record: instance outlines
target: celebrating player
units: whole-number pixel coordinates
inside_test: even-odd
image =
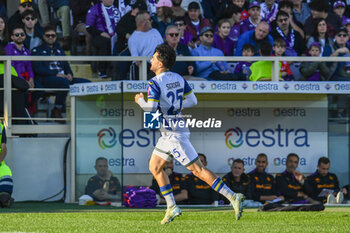
[[[157,181],[161,192],[165,199],[167,204],[167,210],[164,218],[161,222],[162,225],[170,222],[177,216],[181,215],[181,211],[175,202],[170,182],[163,168],[168,161],[173,157],[189,170],[196,176],[210,185],[213,189],[226,197],[230,202],[234,208],[236,221],[240,219],[243,208],[242,204],[244,199],[244,195],[239,193],[235,193],[223,183],[220,177],[219,177],[205,167],[198,158],[198,155],[189,140],[190,131],[186,128],[181,128],[181,124],[170,124],[167,126],[162,126],[161,131],[161,135],[153,152],[149,164],[149,169]],[[144,95],[141,93],[135,95],[135,101],[144,111],[160,111],[165,122],[175,122],[183,121],[180,111],[184,108],[189,108],[197,104],[197,99],[189,85],[183,77],[178,74],[169,71],[176,61],[176,55],[174,50],[169,45],[163,44],[157,47],[151,61],[151,70],[157,75],[148,82],[148,103],[144,99]]]

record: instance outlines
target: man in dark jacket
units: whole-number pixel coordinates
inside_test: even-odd
[[[9,18],[8,23],[8,31],[10,32],[12,31],[14,26],[18,26],[19,25],[23,26],[22,18],[21,15],[24,11],[29,9],[32,10],[33,10],[33,7],[32,0],[20,0],[20,3],[18,7],[18,10]]]
[[[70,84],[86,82],[90,81],[85,79],[79,78],[73,78],[73,73],[68,62],[66,61],[34,61],[33,66],[34,72],[37,80],[43,87],[48,88],[69,88]],[[56,41],[57,37],[56,30],[54,26],[49,25],[44,28],[43,44],[41,46],[37,47],[32,50],[32,55],[37,56],[65,56],[64,50],[60,46]],[[51,113],[51,118],[62,118],[62,109],[65,105],[66,97],[67,93],[61,91],[56,93],[55,106]],[[59,121],[59,123],[64,123],[63,121]]]

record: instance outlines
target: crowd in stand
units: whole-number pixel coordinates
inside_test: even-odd
[[[339,1],[315,0],[304,2],[300,0],[268,0],[264,1],[232,0],[127,0],[123,1],[119,0],[20,0],[17,11],[9,17],[3,4],[0,8],[0,49],[4,49],[7,55],[29,56],[33,54],[42,56],[61,55],[77,46],[77,38],[84,37],[85,55],[116,56],[146,56],[151,57],[156,46],[162,43],[168,43],[176,52],[177,56],[311,56],[315,57],[328,56],[350,56],[350,13],[347,2]],[[266,61],[253,62],[198,61],[194,62],[177,62],[171,70],[189,78],[196,77],[205,80],[249,80],[254,81],[271,80],[272,62]],[[89,81],[75,78],[68,63],[60,62],[44,62],[14,61],[12,65],[16,71],[12,74],[27,82],[28,87],[67,88],[69,84]],[[320,81],[324,80],[341,81],[350,81],[350,62],[280,62],[280,79],[286,81],[297,80]],[[112,75],[120,80],[138,77],[139,61],[117,63],[118,76]],[[19,100],[20,106],[24,106],[33,114],[36,102],[44,93],[40,92],[34,92]],[[99,78],[108,78],[111,74],[112,62],[99,61],[95,67]],[[60,119],[65,108],[65,93],[58,93],[52,116]],[[12,114],[16,117],[24,117],[23,107],[16,107],[17,111]],[[148,76],[155,75],[149,71]]]

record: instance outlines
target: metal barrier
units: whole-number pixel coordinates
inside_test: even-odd
[[[2,118],[7,129],[7,134],[10,138],[14,134],[37,134],[41,133],[48,134],[70,134],[70,124],[60,125],[13,125],[12,120],[22,120],[27,118],[12,117],[12,100],[11,93],[13,89],[10,81],[11,79],[11,62],[14,61],[108,61],[112,62],[129,61],[141,61],[140,69],[139,80],[147,80],[147,63],[151,58],[147,57],[115,56],[33,56],[0,56],[0,61],[3,61],[5,70],[4,75],[4,116]],[[224,61],[231,62],[248,61],[252,62],[257,61],[269,61],[273,62],[272,71],[272,81],[279,81],[279,61],[292,61],[303,62],[307,61],[318,62],[350,62],[350,57],[269,57],[191,57],[179,56],[176,61]],[[68,89],[38,88],[30,88],[29,91],[68,91]],[[51,118],[32,118],[35,120],[41,121],[45,120],[56,120]]]

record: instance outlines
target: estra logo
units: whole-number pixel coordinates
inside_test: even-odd
[[[115,146],[117,142],[116,138],[116,134],[115,130],[111,127],[110,126],[107,130],[106,128],[100,130],[97,134],[98,138],[98,142],[99,146],[103,149],[107,149],[111,148]]]

